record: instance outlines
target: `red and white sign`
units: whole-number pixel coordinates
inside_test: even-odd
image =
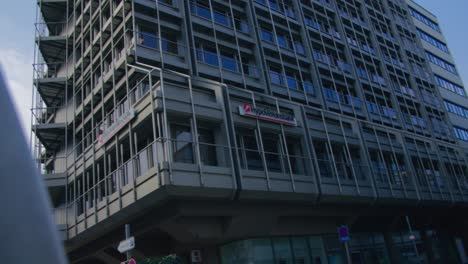
[[[266,109],[256,108],[249,104],[245,103],[243,105],[239,106],[239,113],[240,115],[259,119],[272,122],[279,123],[291,126],[297,126],[297,122],[294,116],[286,114],[271,111]]]

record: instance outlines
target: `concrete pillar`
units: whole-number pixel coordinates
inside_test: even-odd
[[[401,263],[400,258],[400,253],[398,249],[393,241],[392,236],[390,232],[386,232],[382,235],[384,235],[384,239],[387,250],[392,264],[396,264]]]

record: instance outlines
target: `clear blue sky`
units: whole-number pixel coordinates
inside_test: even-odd
[[[31,102],[33,50],[34,28],[36,4],[36,0],[0,0],[5,2],[0,9],[0,61],[7,79],[25,130],[29,132]],[[438,18],[444,34],[447,40],[452,54],[455,58],[460,75],[464,81],[466,87],[468,83],[468,13],[468,0],[414,0],[418,3],[436,15]]]

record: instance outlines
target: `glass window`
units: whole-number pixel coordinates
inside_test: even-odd
[[[323,241],[325,246],[328,262],[328,263],[339,264],[345,264],[346,262],[345,253],[342,247],[341,242],[339,242],[338,237],[339,236],[334,235],[324,236]],[[359,263],[357,262],[352,262],[355,263]]]
[[[139,35],[139,39],[138,41],[140,45],[151,48],[157,48],[158,46],[158,41],[156,35],[146,32],[140,31]]]
[[[270,68],[270,78],[272,83],[281,85],[283,84],[281,72],[280,70]]]
[[[409,10],[410,14],[417,19],[427,25],[433,29],[438,32],[440,32],[440,29],[438,25],[434,22],[419,12],[410,7]]]
[[[262,27],[261,32],[262,40],[270,42],[274,42],[273,35],[271,32],[263,28]]]
[[[279,134],[267,133],[263,133],[262,136],[264,152],[265,152],[265,159],[267,166],[268,171],[273,172],[283,172],[281,152],[279,151],[280,145],[280,141]]]
[[[449,53],[448,47],[445,44],[438,40],[426,33],[419,29],[417,29],[417,31],[420,37],[427,42],[432,45],[447,53]]]
[[[255,130],[245,130],[237,129],[237,136],[238,152],[241,163],[241,167],[244,169],[253,170],[258,170],[263,171],[263,164],[262,159],[258,150],[258,146],[256,138],[256,134]]]
[[[323,91],[323,92],[325,99],[337,102],[340,101],[340,96],[339,96],[338,92],[337,92],[333,90],[328,88],[324,88]]]
[[[173,158],[175,162],[190,163],[194,163],[194,159],[192,142],[193,140],[190,126],[174,124],[171,126],[172,146]]]
[[[296,76],[288,75],[288,73],[286,77],[287,80],[287,84],[288,88],[296,90],[298,89],[297,81],[295,77]]]
[[[288,42],[286,38],[287,37],[285,37],[281,35],[277,35],[276,38],[277,36],[277,42],[280,47],[284,48],[288,48]]]
[[[308,81],[304,81],[303,84],[303,88],[305,92],[313,96],[315,96],[315,89],[312,83]]]
[[[295,45],[294,43],[296,53],[304,55],[305,54],[305,50],[303,44],[301,42],[297,41],[296,40]]]
[[[199,145],[201,162],[203,165],[218,166],[217,155],[216,151],[215,138],[213,129],[199,128],[198,129]]]
[[[214,21],[220,24],[230,27],[230,25],[229,16],[228,16],[224,13],[216,11],[214,13]]]
[[[177,37],[173,35],[165,34],[167,35],[163,35],[162,40],[162,50],[166,52],[174,54],[178,54],[178,48],[177,41]]]
[[[299,138],[295,138],[291,137],[287,136],[289,137],[286,137],[286,141],[289,158],[289,162],[291,166],[291,169],[292,173],[300,175],[308,175],[307,171],[306,164],[308,164],[308,160],[304,157],[302,150],[302,146],[301,141]]]
[[[270,239],[250,239],[252,240],[247,240],[235,242],[222,246],[220,251],[221,253],[221,264],[274,264],[273,250],[272,245]]]
[[[207,19],[211,19],[211,13],[209,8],[198,4],[192,4],[192,12],[199,16]]]
[[[205,47],[205,49],[201,49],[197,51],[197,58],[201,61],[207,64],[218,66],[218,57],[215,50],[206,49]]]
[[[328,178],[332,178],[333,174],[329,152],[329,147],[327,143],[323,141],[315,140],[313,143],[318,165],[320,172],[321,177]]]
[[[273,243],[275,262],[277,264],[293,264],[292,254],[290,245],[289,240],[288,238],[275,238],[277,239],[273,239]]]
[[[428,60],[434,64],[435,64],[450,72],[454,74],[458,74],[454,65],[434,55],[433,54],[426,51],[426,55]]]
[[[276,0],[269,0],[269,4],[270,8],[276,10],[276,11],[280,11],[279,9],[278,2],[277,4]]]
[[[224,54],[226,55],[221,55],[221,59],[222,65],[223,68],[228,70],[235,71],[237,72],[238,70],[237,65],[237,61],[235,60],[235,56],[230,54],[231,55]]]
[[[307,239],[306,237],[294,237],[296,238],[291,238],[291,242],[293,251],[294,261],[295,264],[312,264],[310,255],[310,251],[308,246]]]

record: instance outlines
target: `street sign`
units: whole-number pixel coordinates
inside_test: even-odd
[[[120,253],[124,253],[134,248],[135,248],[135,240],[133,236],[129,238],[120,242],[117,248]]]
[[[338,228],[338,235],[341,242],[346,242],[350,240],[349,234],[349,230],[347,226],[343,225]]]

